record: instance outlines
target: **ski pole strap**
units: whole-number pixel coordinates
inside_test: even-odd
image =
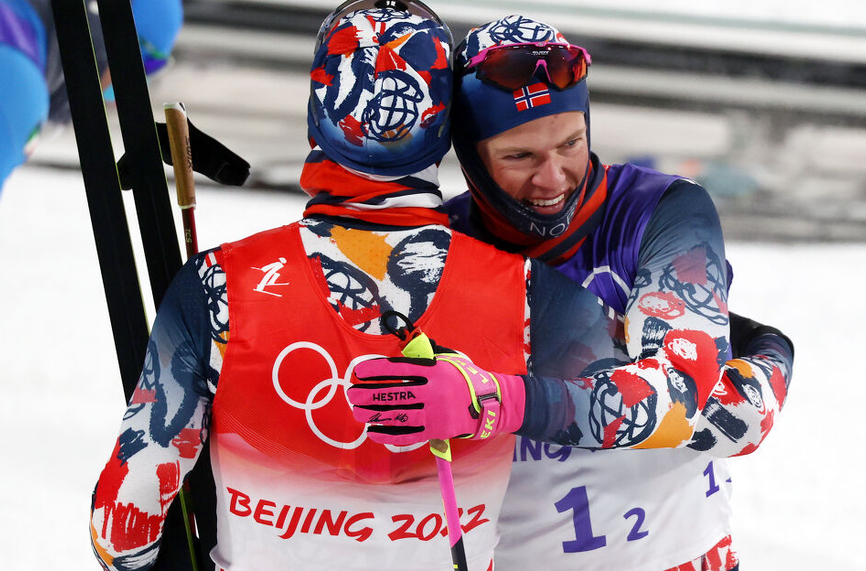
[[[437,361],[445,361],[454,366],[461,374],[466,381],[470,392],[471,402],[469,412],[472,417],[479,420],[479,427],[474,434],[464,438],[485,439],[494,434],[501,417],[501,391],[499,383],[494,374],[478,368],[468,359],[456,354],[436,354]]]
[[[196,128],[192,122],[187,119],[192,156],[193,170],[222,185],[235,186],[242,186],[250,175],[250,164],[217,140]],[[166,164],[173,166],[170,148],[169,134],[166,124],[157,122],[156,127],[163,160]],[[129,172],[129,164],[125,153],[116,164],[122,188],[126,191],[132,187]]]

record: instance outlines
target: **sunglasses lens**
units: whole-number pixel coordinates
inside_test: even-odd
[[[478,67],[478,78],[487,81],[505,89],[512,90],[520,89],[530,81],[535,72],[539,57],[534,56],[526,50],[518,49],[499,49],[490,51],[485,59]]]
[[[571,56],[569,52],[563,49],[552,50],[547,59],[547,71],[551,82],[560,89],[564,89],[576,83],[583,76],[578,74],[575,63],[575,58]],[[582,59],[578,66],[582,65]]]
[[[566,89],[586,77],[587,63],[582,49],[571,46],[548,46],[520,45],[518,46],[504,46],[499,49],[491,49],[482,62],[476,66],[477,78],[504,89],[517,90],[529,84],[539,68],[546,69],[547,75],[551,84],[559,89]]]

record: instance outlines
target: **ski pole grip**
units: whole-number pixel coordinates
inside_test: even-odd
[[[196,204],[192,157],[187,116],[185,108],[181,102],[165,103],[164,108],[173,166],[176,182],[177,201],[181,209],[194,208]]]
[[[403,356],[413,358],[434,359],[434,353],[431,342],[427,336],[419,330],[415,330],[413,335],[402,349]],[[448,440],[432,439],[429,443],[431,451],[437,457],[449,462],[452,460],[450,448],[450,444]]]

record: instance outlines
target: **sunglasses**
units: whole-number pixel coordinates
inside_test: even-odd
[[[419,0],[348,0],[336,8],[323,22],[318,32],[314,52],[317,53],[323,42],[331,31],[333,26],[349,13],[365,10],[384,9],[390,9],[415,15],[427,20],[431,20],[446,31],[449,46],[453,45],[453,37],[449,28],[434,11]]]
[[[578,83],[586,77],[591,60],[590,54],[583,48],[575,45],[559,43],[539,42],[535,43],[522,43],[494,46],[485,49],[469,60],[462,72],[468,74],[474,70],[478,79],[500,88],[513,91],[528,85],[540,68],[544,70],[550,85],[560,90],[566,89]]]

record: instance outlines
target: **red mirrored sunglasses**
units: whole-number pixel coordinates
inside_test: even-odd
[[[522,43],[494,46],[485,49],[469,60],[463,71],[464,75],[474,71],[479,79],[500,88],[508,90],[517,90],[529,84],[540,68],[545,71],[549,85],[561,90],[566,89],[585,79],[591,60],[590,54],[582,47],[569,44],[559,43],[537,42],[539,43]]]

